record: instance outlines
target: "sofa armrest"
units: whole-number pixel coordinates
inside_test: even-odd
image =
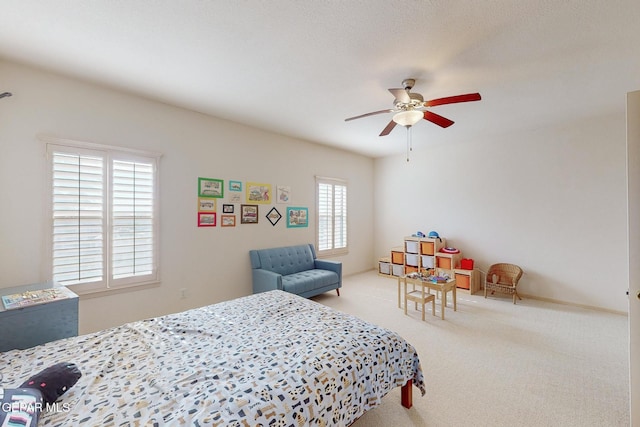
[[[282,276],[277,273],[262,269],[252,269],[253,289],[253,294],[257,293],[264,292],[272,290],[283,290],[282,281]]]
[[[327,260],[321,259],[314,259],[315,268],[320,269],[329,270],[334,272],[338,275],[340,286],[342,281],[342,263],[338,261]]]

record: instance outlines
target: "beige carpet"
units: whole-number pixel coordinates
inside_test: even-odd
[[[423,398],[414,386],[414,407],[408,410],[400,406],[400,390],[396,389],[386,396],[382,405],[366,414],[355,423],[353,427],[458,426],[598,426],[629,426],[628,320],[626,316],[539,301],[525,298],[514,306],[509,296],[501,296],[484,299],[481,294],[471,295],[466,292],[458,292],[458,310],[446,309],[446,320],[433,316],[428,312],[424,323],[412,303],[407,317],[397,306],[397,281],[382,277],[374,271],[345,277],[340,298],[333,292],[317,296],[314,300],[398,332],[415,347],[420,357],[428,392]]]

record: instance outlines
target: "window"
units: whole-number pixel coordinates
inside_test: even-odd
[[[47,143],[51,182],[51,258],[51,272],[53,280],[81,293],[94,292],[158,282],[158,262],[157,167],[159,155],[143,152],[80,142],[57,141]]]
[[[347,237],[347,181],[330,178],[316,177],[317,197],[317,246],[319,255],[331,255],[344,254],[348,252]]]

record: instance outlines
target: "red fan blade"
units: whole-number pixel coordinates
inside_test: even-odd
[[[448,97],[435,99],[429,101],[425,101],[424,104],[425,106],[429,107],[447,104],[466,102],[475,101],[481,100],[481,95],[478,93],[469,93],[471,94],[466,94]]]
[[[388,113],[394,111],[391,109],[384,109],[386,110],[382,110],[368,113],[353,117],[351,117],[344,120],[346,121],[350,121],[352,120],[370,116],[379,114],[384,113]]]
[[[385,136],[389,134],[394,128],[396,126],[396,122],[392,120],[389,123],[383,130],[380,134],[379,136]]]
[[[454,122],[440,115],[433,113],[429,111],[425,111],[424,114],[424,119],[444,128],[451,126]]]
[[[410,103],[411,99],[406,90],[401,88],[391,88],[393,89],[388,89],[391,94],[393,94],[396,100],[403,103]]]

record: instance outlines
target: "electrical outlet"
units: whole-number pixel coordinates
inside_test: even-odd
[[[186,299],[187,295],[187,289],[185,288],[181,288],[180,291],[180,298],[182,299]]]

